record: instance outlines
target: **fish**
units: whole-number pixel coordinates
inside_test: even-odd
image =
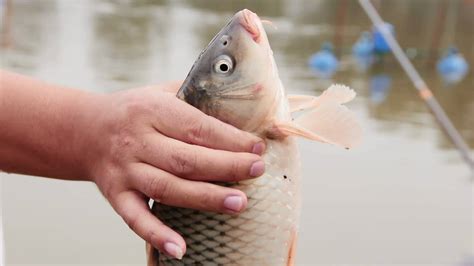
[[[300,195],[300,161],[296,139],[300,137],[349,148],[359,144],[361,137],[361,128],[354,114],[344,104],[355,98],[355,91],[346,86],[336,84],[331,86],[318,97],[306,95],[287,95],[280,79],[269,40],[258,15],[249,10],[245,9],[236,13],[201,53],[177,93],[177,97],[205,113],[242,130],[250,132],[266,140],[266,150],[262,156],[265,163],[266,172],[258,178],[236,182],[219,184],[242,190],[248,197],[247,209],[238,215],[222,214],[169,206],[154,202],[151,212],[163,222],[182,235],[186,242],[187,250],[181,260],[170,257],[147,244],[148,265],[294,265],[301,200]]]

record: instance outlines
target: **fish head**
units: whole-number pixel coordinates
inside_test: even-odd
[[[205,50],[203,50],[191,69],[186,79],[178,92],[177,97],[192,105],[207,114],[243,130],[255,131],[271,110],[275,101],[276,90],[268,85],[270,80],[278,78],[275,64],[267,36],[260,19],[256,14],[248,10],[244,9],[235,14],[226,26],[214,37]]]

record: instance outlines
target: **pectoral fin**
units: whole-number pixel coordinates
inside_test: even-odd
[[[277,130],[285,135],[294,135],[304,137],[308,139],[329,143],[341,146],[345,148],[352,148],[360,142],[361,136],[361,129],[353,113],[348,108],[333,101],[324,101],[317,107],[303,114],[293,121],[289,122],[277,122],[275,126]]]
[[[297,233],[295,229],[294,228],[291,232],[291,236],[289,246],[289,251],[288,255],[287,266],[294,266],[295,264],[296,243],[297,241]]]
[[[306,95],[288,95],[287,98],[289,102],[290,107],[290,111],[291,113],[311,108],[315,106],[317,106],[318,98],[318,97]]]
[[[290,107],[290,112],[295,112],[315,108],[323,102],[328,101],[333,101],[340,104],[343,104],[353,100],[356,94],[355,91],[344,85],[338,84],[333,84],[318,97],[306,95],[288,95],[288,99]]]

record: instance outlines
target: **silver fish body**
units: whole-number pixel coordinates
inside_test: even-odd
[[[246,193],[248,200],[247,208],[239,215],[227,215],[166,206],[155,202],[152,211],[159,219],[183,236],[186,242],[187,249],[182,260],[176,260],[154,250],[148,253],[149,265],[293,265],[300,206],[299,179],[300,161],[295,136],[350,148],[360,141],[361,130],[353,114],[343,104],[352,100],[356,93],[345,85],[333,85],[319,97],[300,95],[288,97],[280,80],[271,48],[261,22],[257,15],[248,10],[241,10],[231,20],[215,37],[198,58],[176,96],[205,113],[243,130],[257,135],[266,140],[266,150],[263,156],[266,172],[261,177],[239,182],[221,184],[239,189]],[[306,112],[292,119],[292,112]]]
[[[243,213],[234,216],[166,206],[157,204],[153,209],[154,214],[162,221],[181,234],[186,241],[187,251],[182,260],[177,260],[160,254],[159,260],[161,265],[288,265],[296,236],[299,212],[299,160],[297,148],[294,137],[289,137],[282,141],[267,141],[267,150],[263,157],[266,165],[266,173],[259,178],[226,185],[240,189],[245,192],[248,198],[248,207]]]
[[[266,151],[263,156],[266,171],[264,175],[254,179],[233,183],[221,184],[242,190],[248,197],[247,208],[241,214],[235,215],[220,214],[167,206],[155,202],[152,211],[159,219],[184,237],[187,247],[186,253],[181,261],[171,258],[154,250],[148,259],[154,265],[288,265],[292,259],[295,243],[299,212],[299,159],[295,137],[275,138],[266,133],[272,126],[274,119],[291,121],[288,103],[264,29],[258,16],[250,11],[244,10],[237,13],[201,54],[185,80],[177,96],[204,112],[232,125],[260,136],[266,140]],[[226,67],[221,69],[223,63]]]

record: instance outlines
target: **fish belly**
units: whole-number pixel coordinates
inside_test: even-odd
[[[267,140],[267,150],[263,157],[266,164],[266,173],[259,178],[226,185],[240,189],[245,192],[248,198],[248,205],[246,210],[238,215],[219,214],[188,209],[171,207],[155,203],[153,207],[153,212],[158,218],[183,236],[187,245],[187,250],[182,260],[177,260],[158,253],[156,250],[149,254],[152,265],[287,265],[291,255],[296,236],[299,213],[299,172],[300,162],[295,141],[291,136],[283,140]]]

